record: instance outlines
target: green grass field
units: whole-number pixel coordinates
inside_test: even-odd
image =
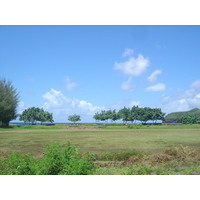
[[[142,126],[138,125],[132,127],[124,125],[108,125],[57,125],[51,127],[45,126],[12,126],[9,128],[0,128],[0,152],[6,154],[15,152],[18,153],[30,153],[36,157],[41,158],[45,145],[57,141],[62,144],[66,144],[69,141],[78,148],[81,153],[90,152],[99,156],[107,153],[132,152],[141,152],[148,156],[150,156],[163,153],[165,150],[174,148],[185,147],[200,151],[200,125],[171,126],[167,125],[153,126]],[[135,174],[128,169],[110,166],[109,168],[100,168],[96,174],[110,174],[110,173],[123,174],[125,169],[129,171],[125,173]],[[123,170],[119,173],[120,170]]]
[[[81,125],[77,126],[61,125],[56,125],[51,127],[45,126],[33,126],[14,126],[11,128],[0,128],[0,150],[8,153],[13,152],[25,153],[29,152],[35,155],[42,153],[43,148],[47,144],[55,141],[59,141],[63,144],[70,140],[72,144],[76,145],[80,151],[84,152],[88,151],[96,154],[108,151],[114,152],[119,151],[135,150],[142,151],[146,153],[158,153],[170,147],[177,147],[181,145],[193,148],[200,148],[200,125],[193,126],[191,125],[178,127],[176,126],[141,126],[137,129],[130,129],[125,126],[110,126],[98,128],[102,126],[92,125]]]

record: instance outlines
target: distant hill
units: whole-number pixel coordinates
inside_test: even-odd
[[[199,108],[195,108],[193,109],[188,111],[182,112],[175,112],[168,114],[165,118],[164,124],[165,123],[176,123],[177,118],[181,117],[185,115],[196,115],[200,117],[200,110]]]

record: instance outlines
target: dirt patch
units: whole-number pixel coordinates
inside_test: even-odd
[[[2,151],[0,151],[0,158],[7,158],[8,156],[8,154]]]
[[[66,127],[63,129],[67,129],[78,130],[96,130],[101,128],[96,127],[98,128],[90,127]]]
[[[123,164],[125,166],[131,166],[136,163],[141,163],[143,160],[144,159],[140,157],[142,156],[131,156],[130,158],[126,160]]]
[[[159,154],[155,154],[150,156],[143,160],[153,163],[161,163],[166,161],[170,161],[174,159],[172,156],[165,154],[161,153]]]

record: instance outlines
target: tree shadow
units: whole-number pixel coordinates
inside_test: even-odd
[[[13,129],[15,127],[21,127],[21,125],[12,126],[8,125],[10,126],[4,126],[0,125],[0,129]]]

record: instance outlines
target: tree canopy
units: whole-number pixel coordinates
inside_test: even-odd
[[[8,126],[10,121],[17,118],[18,114],[17,113],[17,108],[19,100],[19,94],[12,84],[12,82],[11,81],[7,81],[5,78],[1,78],[3,79],[0,79],[0,124],[3,126]]]
[[[154,124],[155,122],[156,124],[157,120],[164,120],[165,113],[162,112],[160,108],[151,108],[147,107],[141,108],[137,106],[133,106],[132,108],[127,108],[125,107],[116,112],[116,110],[107,110],[109,111],[102,110],[99,114],[97,111],[93,117],[97,122],[100,121],[104,121],[108,122],[109,118],[111,121],[115,121],[120,119],[124,122],[129,122],[127,121],[133,122],[137,120],[137,121],[141,121],[141,123],[145,123],[150,120],[152,120]]]
[[[177,118],[177,122],[179,123],[186,124],[196,124],[200,121],[200,117],[198,117],[198,116],[194,114],[192,115],[193,114],[189,115],[191,114],[185,114],[187,115],[183,115],[182,117]]]
[[[81,119],[79,115],[73,114],[75,115],[72,115],[68,116],[68,120],[74,122],[74,123],[78,121],[81,121]]]
[[[32,107],[30,108],[29,108],[23,111],[21,115],[20,116],[19,120],[21,121],[28,122],[32,122],[30,123],[34,124],[38,121],[42,122],[41,123],[41,124],[48,121],[48,122],[52,122],[54,121],[53,118],[52,113],[50,113],[46,111],[43,110],[43,108]]]

